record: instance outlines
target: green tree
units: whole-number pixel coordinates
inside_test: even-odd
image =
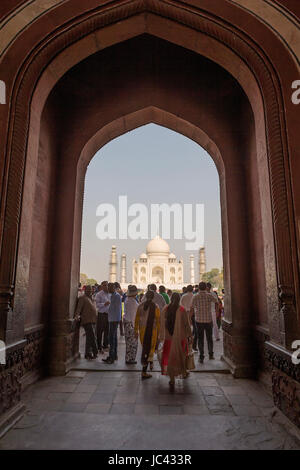
[[[82,286],[85,285],[92,285],[97,284],[97,280],[96,280],[92,278],[88,278],[88,276],[86,274],[82,273],[80,273],[80,281]]]
[[[92,278],[88,278],[86,281],[86,285],[92,285],[97,284],[97,280],[96,280]]]
[[[224,288],[224,284],[223,267],[221,271],[217,268],[212,268],[211,271],[207,272],[202,276],[202,281],[211,283],[212,287],[217,289],[219,291]]]

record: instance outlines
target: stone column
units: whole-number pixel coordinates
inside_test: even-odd
[[[126,254],[122,254],[121,261],[121,284],[125,284],[126,282]]]
[[[203,247],[202,246],[199,250],[199,282],[203,281],[202,280],[202,277],[206,271],[206,261],[205,248]]]
[[[192,253],[190,256],[190,282],[193,286],[195,282],[195,275],[194,260],[194,256]]]
[[[110,261],[109,265],[110,267],[109,278],[109,282],[116,282],[117,280],[117,256],[116,247],[117,246],[113,245],[111,251]]]

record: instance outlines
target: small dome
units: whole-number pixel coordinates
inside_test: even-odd
[[[174,253],[171,253],[169,256],[170,259],[176,259],[176,257]]]
[[[144,253],[143,252],[140,256],[140,259],[147,259],[147,255]]]
[[[150,241],[147,245],[146,251],[148,255],[151,254],[160,254],[169,255],[170,249],[168,243],[159,236],[156,236],[155,238]]]

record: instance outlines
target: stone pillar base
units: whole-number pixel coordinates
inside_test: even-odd
[[[24,414],[26,408],[24,404],[23,403],[19,403],[0,416],[0,440],[4,435],[4,434],[10,430],[22,417]]]
[[[57,334],[50,337],[50,359],[48,365],[48,372],[50,375],[57,376],[65,375],[68,371],[72,362],[79,357],[79,330],[80,328],[78,324],[72,320],[68,320],[63,322],[56,322],[51,325],[51,330]]]
[[[230,322],[223,320],[222,323],[224,344],[223,342],[224,352],[222,358],[228,365],[234,377],[239,378],[256,378],[256,362],[255,349],[251,332],[249,328],[239,329],[235,328]]]
[[[253,365],[245,364],[241,364],[235,363],[223,354],[221,358],[225,363],[229,366],[231,374],[236,378],[256,378],[256,373],[255,369]]]

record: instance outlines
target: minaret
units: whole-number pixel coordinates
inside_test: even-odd
[[[121,284],[125,284],[126,282],[126,254],[123,253],[121,257]]]
[[[193,286],[195,282],[195,275],[194,260],[194,256],[192,253],[190,256],[190,282]]]
[[[205,248],[203,247],[202,246],[199,250],[199,279],[200,283],[202,281],[202,277],[206,271],[206,263]]]
[[[110,268],[109,279],[110,282],[116,282],[117,280],[117,258],[116,247],[117,246],[113,245],[111,251],[110,262],[109,264]]]

